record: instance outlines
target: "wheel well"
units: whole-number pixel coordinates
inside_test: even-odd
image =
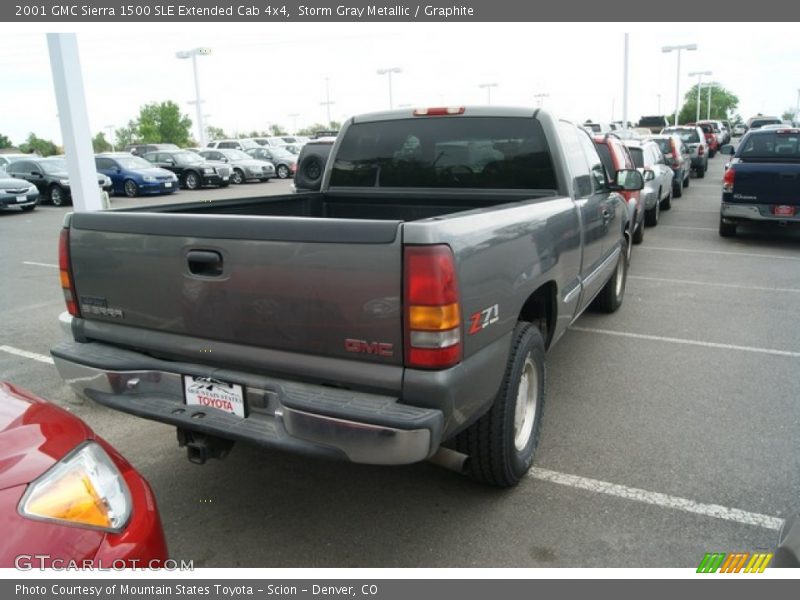
[[[519,319],[521,321],[531,322],[538,327],[545,342],[545,347],[548,348],[553,336],[557,314],[557,305],[556,301],[557,289],[555,282],[550,281],[541,286],[527,299],[520,312]]]

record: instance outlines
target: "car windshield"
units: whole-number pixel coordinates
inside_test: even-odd
[[[194,153],[186,151],[179,152],[172,154],[176,162],[183,163],[194,164],[201,163],[205,160],[202,157]]]
[[[672,153],[671,140],[666,138],[654,139],[662,153],[667,154]]]
[[[781,125],[782,121],[778,119],[757,119],[751,122],[751,129],[760,128],[766,125],[775,124]]]
[[[551,155],[540,122],[527,118],[505,117],[482,117],[458,118],[446,117],[360,123],[349,127],[332,167],[331,186],[344,186],[399,188],[427,187],[555,190],[557,186]]]
[[[248,154],[240,150],[228,149],[219,151],[226,157],[231,160],[247,160],[251,158]]]
[[[738,156],[744,159],[762,159],[778,161],[787,160],[795,161],[800,160],[800,131],[796,130],[786,133],[768,130],[763,133],[753,134],[745,139],[738,151]]]
[[[130,157],[125,157],[115,158],[116,161],[121,168],[134,170],[139,169],[148,169],[153,167],[153,165],[143,158],[132,156]]]
[[[67,165],[65,159],[50,159],[38,163],[46,174],[51,174],[65,172],[67,171]]]
[[[663,132],[666,133],[677,134],[684,143],[699,143],[700,141],[699,137],[695,129],[668,129]]]

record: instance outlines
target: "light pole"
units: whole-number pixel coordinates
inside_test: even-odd
[[[534,98],[536,99],[537,107],[541,107],[543,103],[544,98],[550,97],[548,93],[537,93],[539,94],[534,94]]]
[[[185,51],[180,51],[176,53],[176,57],[180,59],[187,59],[191,57],[192,61],[195,89],[195,100],[194,102],[196,110],[200,146],[205,148],[206,142],[206,136],[203,118],[202,105],[202,101],[200,95],[199,80],[198,76],[197,63],[196,59],[198,55],[203,56],[211,53],[211,49],[206,47],[199,47]]]
[[[697,102],[696,121],[700,121],[700,114],[701,92],[701,82],[702,76],[706,75],[710,76],[713,73],[710,71],[698,71],[694,72],[690,72],[689,75],[691,77],[696,76],[698,77],[697,88]]]
[[[292,113],[288,115],[288,116],[293,119],[293,124],[292,135],[296,135],[297,128],[296,125],[297,118],[299,115],[299,113]]]
[[[658,108],[657,113],[659,115],[661,115],[661,94],[657,94],[657,103]]]
[[[389,68],[385,68],[379,69],[375,72],[379,75],[384,75],[384,74],[388,76],[388,81],[389,99],[390,109],[394,108],[393,107],[392,90],[392,73],[398,74],[403,72],[401,68],[397,67],[391,67]]]
[[[796,107],[795,116],[795,121],[798,121],[800,118],[800,87],[798,90],[798,94]],[[794,124],[797,125],[797,123]]]
[[[487,104],[491,106],[491,88],[496,87],[499,85],[496,83],[482,83],[477,86],[482,89],[486,88],[487,92]]]
[[[109,136],[109,140],[108,141],[111,146],[111,151],[115,153],[115,148],[113,140],[113,125],[105,125],[104,127],[108,132]]]
[[[623,86],[622,117],[622,128],[627,130],[629,126],[628,123],[628,67],[629,45],[629,33],[624,33],[624,63]]]
[[[708,91],[707,101],[708,105],[707,110],[707,120],[710,120],[711,110],[711,93],[712,89],[714,86],[713,82],[709,82],[706,87],[707,87]]]
[[[330,98],[329,82],[329,78],[325,77],[325,81],[326,97],[326,101],[319,103],[323,106],[326,106],[327,112],[327,124],[329,128],[331,124],[331,116],[330,112],[331,108],[330,108],[335,102],[331,101]]]
[[[677,51],[677,64],[676,87],[676,105],[674,117],[674,124],[678,125],[678,116],[680,108],[679,100],[680,102],[680,75],[681,53],[682,50],[692,51],[697,50],[697,44],[684,44],[686,45],[668,46],[662,47],[662,52],[667,53],[674,51]]]

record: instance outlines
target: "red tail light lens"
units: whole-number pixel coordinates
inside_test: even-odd
[[[445,369],[461,361],[463,350],[458,285],[454,257],[450,248],[445,245],[406,246],[404,254],[405,362],[407,367],[427,369]]]
[[[62,228],[59,239],[59,267],[60,281],[65,301],[69,314],[75,317],[80,317],[71,269],[71,265],[69,249],[69,228]]]
[[[414,110],[413,115],[416,116],[434,116],[457,115],[463,114],[465,111],[465,107],[434,107],[430,108],[419,108]]]
[[[705,152],[705,149],[703,145],[702,144],[698,146],[698,156],[703,156]]]
[[[727,169],[724,175],[723,182],[723,192],[732,192],[733,190],[735,178],[735,168],[731,167]]]

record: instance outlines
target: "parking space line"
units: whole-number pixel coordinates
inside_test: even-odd
[[[773,292],[800,293],[800,289],[792,288],[776,288],[756,286],[749,286],[701,281],[687,280],[642,276],[628,275],[628,279],[684,284],[717,287],[746,290]]]
[[[575,326],[569,328],[574,331],[607,335],[679,344],[721,349],[733,350],[794,358],[800,358],[800,352],[788,351],[773,349],[718,343],[695,340],[634,333]]]
[[[533,467],[529,472],[529,476],[540,480],[648,504],[738,523],[773,530],[778,530],[782,527],[783,519],[776,517],[715,504],[707,504],[680,497],[625,486],[588,478],[557,472],[537,467]]]
[[[700,227],[682,226],[668,225],[660,224],[661,227],[680,229],[696,230],[717,232],[719,230],[716,228],[708,228]]]
[[[636,247],[636,251],[645,250],[668,251],[677,252],[694,253],[737,256],[746,257],[751,257],[775,259],[780,259],[800,261],[800,256],[794,256],[774,255],[751,253],[724,251],[719,251],[700,249],[672,248],[648,246],[644,244]]]
[[[51,357],[35,353],[4,345],[0,345],[0,351],[26,358],[53,365],[55,363]]]
[[[54,268],[58,269],[58,265],[54,264],[36,262],[28,261],[23,261],[23,264],[35,266],[39,266],[43,267]]]

